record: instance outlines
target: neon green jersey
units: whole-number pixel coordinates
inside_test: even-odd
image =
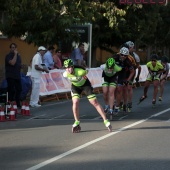
[[[115,65],[113,69],[114,70],[110,70],[106,67],[106,63],[105,66],[104,71],[106,75],[106,76],[111,77],[113,76],[118,72],[122,70],[123,69],[116,64]]]
[[[83,84],[87,81],[85,80],[88,79],[86,75],[87,75],[88,71],[81,68],[74,68],[74,74],[69,74],[66,70],[63,74],[63,76],[67,78],[68,78],[68,79],[72,84],[76,86],[80,86],[85,85]]]
[[[156,64],[153,68],[152,61],[149,62],[145,65],[147,66],[149,70],[156,72],[163,69],[163,65],[158,61],[156,61]]]

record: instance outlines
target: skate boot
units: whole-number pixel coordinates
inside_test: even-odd
[[[127,112],[131,112],[132,107],[132,103],[133,102],[127,104]]]
[[[153,100],[152,103],[152,107],[154,108],[156,104],[156,100]]]
[[[108,128],[109,132],[112,132],[112,128],[111,123],[107,120],[105,120],[104,123],[104,125]]]
[[[73,125],[72,126],[72,133],[79,133],[81,131],[80,122],[81,121],[75,121]]]
[[[119,107],[115,106],[114,113],[115,117],[117,115],[119,111]]]
[[[162,97],[160,95],[159,100],[160,105],[162,102]]]
[[[139,104],[147,98],[147,96],[142,96],[139,100],[138,104]]]
[[[124,103],[123,108],[123,113],[126,114],[127,114],[127,107]]]
[[[105,105],[104,110],[105,113],[107,114],[108,113],[110,108],[109,105]]]

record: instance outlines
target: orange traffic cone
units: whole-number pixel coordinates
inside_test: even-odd
[[[21,113],[23,115],[25,115],[25,102],[22,102]]]
[[[9,114],[9,120],[14,121],[12,120],[16,120],[15,117],[15,111],[13,107],[12,106]]]
[[[4,122],[5,121],[5,117],[4,108],[2,106],[0,109],[0,122]]]
[[[13,109],[14,109],[16,114],[18,114],[18,110],[16,102],[14,101],[13,105]]]
[[[30,116],[30,110],[28,102],[25,104],[25,114],[23,115]]]

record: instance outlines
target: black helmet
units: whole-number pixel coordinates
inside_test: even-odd
[[[150,58],[150,60],[158,60],[158,58],[157,54],[152,54]]]
[[[161,58],[161,62],[166,63],[168,63],[169,59],[168,61],[168,57],[164,56],[162,57]]]

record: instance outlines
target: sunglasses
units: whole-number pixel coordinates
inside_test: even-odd
[[[61,53],[61,51],[56,52],[59,53]]]
[[[152,60],[152,62],[156,62],[156,60]]]
[[[121,56],[123,56],[127,57],[128,55],[121,54]]]

